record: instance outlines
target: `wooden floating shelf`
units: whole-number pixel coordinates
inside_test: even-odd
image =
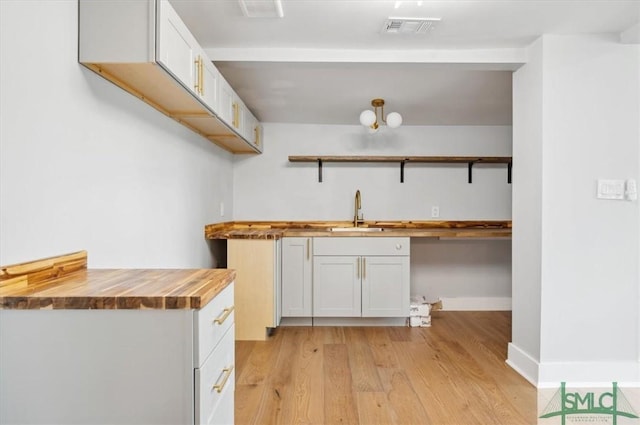
[[[508,183],[511,183],[512,161],[512,157],[464,156],[288,156],[289,162],[313,162],[318,164],[318,180],[322,183],[322,164],[325,162],[366,162],[389,163],[400,163],[400,182],[404,183],[404,167],[406,163],[438,163],[443,164],[448,163],[455,164],[466,163],[468,166],[468,183],[472,183],[472,169],[474,164],[507,164],[508,176]]]

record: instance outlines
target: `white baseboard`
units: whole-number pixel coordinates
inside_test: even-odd
[[[281,319],[280,326],[406,326],[406,317],[399,318],[391,317],[387,318],[369,317],[316,317],[312,318],[308,317],[303,318],[291,317],[287,317]]]
[[[511,311],[512,307],[512,301],[511,297],[452,297],[450,298],[441,298],[444,311]]]
[[[539,363],[531,356],[512,343],[508,343],[508,353],[506,363],[517,372],[535,386],[538,386]]]
[[[633,388],[640,388],[640,362],[539,362],[514,344],[509,342],[508,349],[508,356],[506,363],[527,380],[538,388],[558,388],[562,381],[573,387],[594,388],[609,387],[613,381],[622,387]]]

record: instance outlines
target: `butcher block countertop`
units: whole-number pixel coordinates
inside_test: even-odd
[[[87,269],[87,255],[86,250],[74,253],[20,264],[0,267],[0,309],[198,309],[204,306],[235,279],[235,271],[224,269]]]
[[[512,233],[511,222],[507,220],[501,221],[464,220],[466,221],[366,221],[358,226],[362,228],[382,228],[382,231],[365,231],[354,229],[352,221],[241,221],[212,224],[205,226],[205,238],[210,239],[278,239],[285,237],[351,237],[355,236],[374,237],[395,237],[399,236],[437,238],[510,238]],[[342,231],[331,230],[339,227]]]

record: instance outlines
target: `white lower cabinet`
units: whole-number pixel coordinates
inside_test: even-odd
[[[314,239],[313,274],[313,317],[404,317],[408,315],[410,298],[410,238],[380,237],[329,237]]]
[[[234,408],[233,397],[235,386],[234,336],[233,326],[226,333],[216,348],[207,359],[201,368],[195,369],[195,390],[196,409],[195,416],[197,424],[217,425],[234,424]]]
[[[282,240],[282,276],[281,280],[282,290],[282,317],[310,317],[312,314],[312,260],[311,256],[312,246],[312,238],[306,237],[284,237]]]
[[[410,297],[409,256],[364,256],[362,260],[363,275],[362,280],[362,317],[401,317],[408,316]]]
[[[185,309],[97,310],[0,310],[0,424],[93,423],[154,425],[197,424],[233,425],[234,421],[235,362],[234,357],[234,284],[232,283],[200,310]]]
[[[202,309],[197,312],[195,323],[195,332],[197,336],[194,354],[196,367],[194,371],[194,387],[195,423],[211,425],[230,425],[234,423],[235,358],[235,340],[234,287],[230,285]]]
[[[361,317],[361,281],[359,269],[360,256],[314,256],[314,269],[313,313],[313,317]]]

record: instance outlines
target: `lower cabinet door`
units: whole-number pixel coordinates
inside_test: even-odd
[[[195,420],[197,424],[231,425],[234,421],[235,362],[234,355],[234,326],[232,326],[224,336],[211,354],[206,360],[201,368],[195,370]]]
[[[312,283],[311,250],[311,238],[293,237],[284,237],[282,240],[282,273],[281,277],[282,293],[282,317],[312,317]]]
[[[362,258],[362,317],[405,317],[409,314],[410,294],[409,256],[368,256]]]
[[[315,256],[313,267],[313,317],[361,317],[361,284],[360,280],[361,270],[361,258],[357,256]]]

